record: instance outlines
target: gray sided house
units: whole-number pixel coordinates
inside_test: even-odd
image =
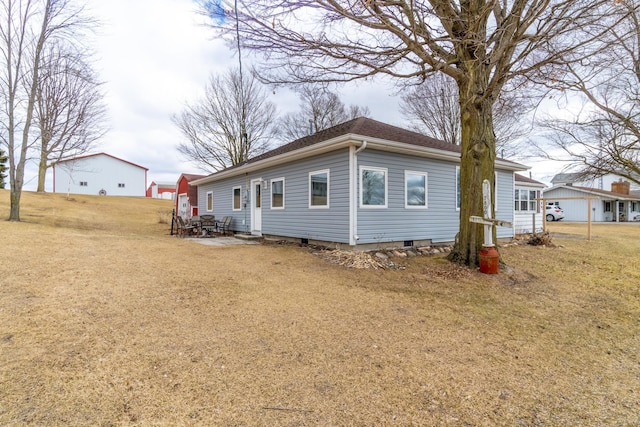
[[[366,118],[358,118],[297,140],[256,157],[243,164],[228,168],[193,182],[198,188],[199,214],[215,214],[216,219],[232,215],[231,229],[237,232],[362,249],[380,246],[406,246],[453,241],[459,229],[460,192],[459,181],[460,147],[413,132]],[[513,222],[514,216],[514,172],[527,169],[519,164],[499,159],[496,163],[496,218]],[[514,229],[498,228],[498,237],[513,237]]]

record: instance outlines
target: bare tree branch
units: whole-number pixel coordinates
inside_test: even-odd
[[[545,153],[552,149],[556,149],[563,153],[569,168],[579,172],[587,179],[609,174],[615,174],[640,184],[640,3],[636,0],[618,0],[619,9],[618,14],[607,18],[616,24],[600,40],[602,48],[587,60],[567,65],[565,76],[553,83],[556,87],[582,99],[583,108],[568,119],[546,118],[540,122],[549,135],[546,146],[541,147],[541,152]]]
[[[336,93],[330,91],[323,85],[305,85],[298,91],[300,98],[300,111],[286,115],[279,120],[279,136],[286,142],[294,140],[315,132],[331,127],[343,122],[359,117],[365,117],[371,114],[367,107],[352,105],[347,108]]]
[[[39,135],[33,128],[34,122],[38,88],[41,78],[41,69],[43,65],[43,56],[47,46],[58,43],[66,45],[73,45],[79,43],[81,33],[96,22],[86,15],[82,7],[76,7],[71,0],[5,0],[0,3],[0,89],[0,122],[2,126],[0,133],[0,143],[7,147],[11,195],[9,220],[20,221],[20,201],[24,180],[24,171],[29,152],[38,141]]]
[[[43,56],[39,84],[37,90],[37,104],[35,114],[40,133],[39,173],[37,191],[44,191],[46,171],[52,164],[68,158],[77,156],[90,150],[104,134],[106,109],[102,102],[103,96],[99,90],[100,84],[90,66],[85,62],[81,53],[56,44],[49,47]]]
[[[203,98],[192,105],[187,105],[181,113],[172,117],[173,122],[181,131],[187,140],[179,145],[178,151],[204,171],[211,172],[242,163],[254,156],[258,155],[267,150],[275,132],[274,120],[276,112],[276,106],[268,100],[266,94],[261,88],[258,81],[253,77],[241,79],[238,71],[230,71],[223,76],[211,76]],[[245,88],[240,88],[241,83]]]

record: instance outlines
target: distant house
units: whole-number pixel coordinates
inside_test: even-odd
[[[174,200],[176,192],[176,183],[157,183],[153,180],[147,189],[146,193],[146,197],[153,198],[159,198],[163,199]]]
[[[560,173],[555,175],[551,180],[552,186],[567,185],[572,185],[574,184],[579,185],[590,186],[586,182],[581,180],[581,174],[577,173]]]
[[[543,228],[543,216],[544,212],[540,199],[546,186],[540,182],[516,173],[514,174],[515,180],[514,205],[514,230],[516,234],[523,234],[535,232],[541,232]]]
[[[148,168],[133,163],[116,157],[106,153],[98,153],[61,161],[53,164],[53,192],[79,194],[119,196],[137,196],[144,197],[146,193],[146,184]]]
[[[198,188],[198,208],[200,214],[213,214],[217,218],[232,216],[231,230],[260,235],[364,249],[384,245],[408,246],[440,242],[453,242],[458,231],[461,199],[460,184],[460,147],[424,135],[366,118],[358,118],[302,138],[251,159],[246,163],[228,168],[192,182]],[[496,218],[508,221],[514,221],[514,172],[527,170],[526,166],[502,159],[496,159]],[[497,227],[498,238],[513,237],[514,229]]]
[[[551,180],[552,187],[562,186],[562,185],[582,187],[603,190],[609,190],[612,184],[618,181],[627,179],[615,174],[606,174],[597,178],[583,178],[583,175],[579,173],[558,173]],[[632,182],[630,185],[630,190],[635,191],[640,191],[640,185]]]
[[[640,221],[640,190],[631,190],[632,186],[628,181],[620,181],[611,182],[610,190],[580,186],[572,184],[558,185],[546,190],[544,196],[548,203],[559,204],[563,209],[566,221],[588,221],[588,198],[591,198],[591,220],[595,222],[615,222]]]
[[[177,193],[175,211],[178,215],[186,219],[193,217],[198,215],[198,191],[196,186],[192,186],[190,183],[195,180],[200,179],[205,177],[205,175],[189,174],[182,174],[173,188],[177,188]]]

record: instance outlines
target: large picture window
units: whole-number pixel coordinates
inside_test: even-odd
[[[410,208],[427,208],[427,173],[409,171],[405,171],[405,207]]]
[[[361,207],[376,208],[387,208],[387,169],[381,168],[365,167],[361,167],[360,172],[360,201]]]
[[[213,193],[211,192],[207,192],[206,195],[206,210],[209,212],[213,211]]]
[[[233,190],[233,197],[232,201],[233,205],[233,211],[237,211],[241,210],[241,187],[234,187]]]
[[[279,178],[271,180],[271,209],[284,209],[284,178]]]
[[[309,208],[325,208],[329,207],[329,170],[323,170],[309,173]]]

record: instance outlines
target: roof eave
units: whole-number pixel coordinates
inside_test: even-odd
[[[288,152],[261,160],[249,163],[233,168],[220,171],[201,179],[195,180],[189,184],[197,186],[218,181],[227,178],[248,173],[265,168],[292,161],[316,155],[346,147],[352,144],[348,135],[341,135],[341,136],[293,151]]]
[[[372,149],[410,155],[419,155],[433,159],[460,162],[460,153],[456,151],[451,151],[366,136],[358,134],[349,133],[303,148],[246,164],[238,167],[221,171],[204,178],[192,181],[191,185],[198,186],[218,181],[227,178],[248,173],[262,169],[324,153],[359,144],[363,141],[367,141],[367,149]],[[495,163],[501,170],[518,171],[524,171],[530,169],[527,166],[498,158]]]
[[[578,192],[587,194],[592,195],[604,200],[616,200],[633,201],[640,200],[640,198],[629,195],[614,193],[607,193],[609,194],[601,193],[596,191],[592,191],[588,189],[571,186],[563,185],[557,185],[545,191],[547,193],[559,189],[567,189]]]

